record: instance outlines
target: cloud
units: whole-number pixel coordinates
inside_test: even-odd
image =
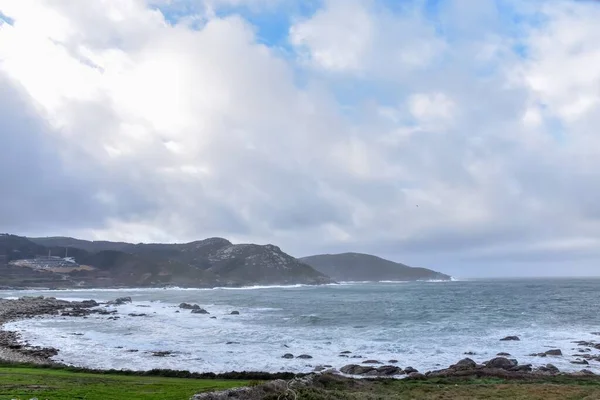
[[[0,48],[0,123],[8,128],[0,135],[1,148],[16,149],[1,160],[0,183],[13,189],[0,202],[3,229],[22,234],[69,234],[91,238],[139,241],[181,241],[219,235],[236,241],[271,242],[298,256],[319,252],[364,251],[461,275],[494,275],[485,265],[513,265],[518,274],[544,273],[543,263],[558,259],[575,263],[569,271],[591,272],[600,232],[598,137],[600,76],[594,67],[600,51],[599,7],[591,2],[543,1],[532,3],[442,1],[435,10],[416,0],[397,7],[379,0],[326,1],[313,12],[289,17],[289,50],[267,46],[257,32],[268,32],[268,27],[253,25],[242,10],[285,6],[284,2],[174,2],[131,0],[76,3],[64,0],[0,2]],[[228,12],[206,13],[207,7]],[[182,18],[169,18],[178,9]],[[198,17],[199,25],[184,19]]]

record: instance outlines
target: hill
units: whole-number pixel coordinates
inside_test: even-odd
[[[315,269],[337,281],[405,281],[428,280],[451,280],[450,276],[428,269],[411,267],[375,256],[366,254],[356,253],[344,253],[342,254],[334,254],[318,255],[300,258],[301,261],[309,265]]]
[[[332,283],[331,279],[272,245],[234,244],[222,238],[213,238],[181,244],[134,244],[119,242],[94,242],[64,237],[40,238],[30,239],[13,235],[0,235],[0,286],[25,287],[43,286],[48,287],[161,287],[166,286],[199,287],[265,285],[286,284],[319,284]],[[85,269],[66,271],[62,268],[46,269],[21,266],[14,261],[49,255],[64,257],[67,253],[80,265],[85,265]]]

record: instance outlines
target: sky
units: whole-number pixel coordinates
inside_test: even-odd
[[[352,251],[370,253],[408,264],[433,268],[459,277],[492,276],[600,276],[600,2],[580,0],[167,0],[0,0],[0,231],[29,236],[72,236],[86,239],[140,242],[186,242],[219,235],[237,243],[273,243],[295,256]]]

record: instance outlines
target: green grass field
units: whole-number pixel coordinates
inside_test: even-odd
[[[219,390],[249,385],[249,381],[187,379],[173,378],[81,373],[62,370],[16,367],[0,367],[0,399],[13,399],[28,400],[35,397],[41,400],[74,400],[78,399],[93,400],[104,400],[121,399],[136,400],[140,399],[157,400],[176,400],[189,399],[193,394],[205,391]]]
[[[310,387],[296,388],[297,400],[469,400],[473,399],[530,400],[600,400],[600,378],[551,377],[527,381],[507,381],[499,379],[435,379],[414,381],[396,380],[354,380],[324,375],[316,378],[314,385]],[[186,400],[196,393],[252,385],[252,381],[244,380],[193,379],[100,373],[78,372],[72,370],[15,366],[0,366],[0,400],[9,399],[28,400],[35,397],[40,400],[106,400],[119,399],[136,400],[140,399],[157,400]],[[276,400],[280,394],[272,394],[263,399]],[[294,397],[283,397],[288,400]]]

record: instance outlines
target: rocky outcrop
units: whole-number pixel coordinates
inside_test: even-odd
[[[520,338],[517,336],[507,336],[501,339],[499,340],[501,341],[520,341]]]

